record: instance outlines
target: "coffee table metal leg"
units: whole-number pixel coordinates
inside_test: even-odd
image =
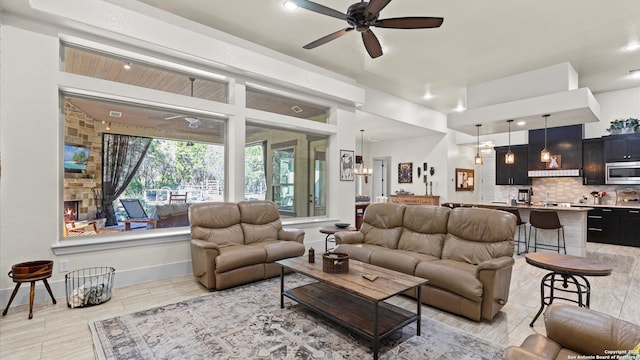
[[[281,277],[280,288],[280,301],[281,309],[285,308],[284,307],[284,267],[281,267],[281,272],[280,279]]]
[[[417,325],[416,323],[417,335],[420,336],[421,334],[421,287],[419,284],[417,287],[416,285],[417,309]]]
[[[374,302],[374,319],[373,340],[373,348],[374,360],[378,360],[379,341],[378,334],[379,336],[378,329],[378,323],[379,319],[378,314],[379,304],[376,300],[376,302]]]

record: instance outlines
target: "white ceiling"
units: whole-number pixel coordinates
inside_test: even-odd
[[[282,7],[284,0],[244,0],[240,1],[206,0],[140,0],[140,1],[274,50],[353,78],[361,83],[415,103],[446,113],[465,103],[466,86],[569,61],[579,74],[579,87],[588,87],[595,93],[640,86],[640,79],[631,79],[628,71],[640,68],[640,51],[623,51],[630,42],[640,41],[640,0],[634,0],[520,0],[516,1],[498,0],[463,1],[441,0],[394,0],[380,13],[380,18],[411,16],[429,16],[444,17],[444,24],[438,29],[408,30],[373,28],[382,45],[384,56],[370,60],[356,31],[312,50],[303,50],[302,45],[348,26],[341,20],[301,9],[290,11]],[[321,4],[343,12],[356,0],[316,0]],[[427,90],[434,96],[429,100],[422,98]],[[374,129],[366,129],[369,137],[377,136]],[[412,127],[404,130],[417,131]],[[381,131],[378,137],[386,135]]]

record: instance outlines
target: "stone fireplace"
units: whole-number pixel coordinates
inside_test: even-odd
[[[82,178],[64,178],[64,209],[65,221],[67,218],[67,203],[75,202],[77,203],[76,218],[75,220],[92,220],[96,218],[96,207],[93,190],[97,185],[94,179]]]

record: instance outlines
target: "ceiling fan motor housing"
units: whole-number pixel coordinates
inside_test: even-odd
[[[354,27],[358,32],[364,32],[368,30],[370,24],[375,22],[378,17],[378,13],[373,17],[368,19],[365,12],[368,6],[369,2],[360,2],[351,5],[346,12],[348,24]]]

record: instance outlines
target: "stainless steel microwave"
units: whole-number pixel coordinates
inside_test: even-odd
[[[606,163],[605,171],[605,184],[640,184],[640,161],[635,161],[633,162],[622,162]]]

